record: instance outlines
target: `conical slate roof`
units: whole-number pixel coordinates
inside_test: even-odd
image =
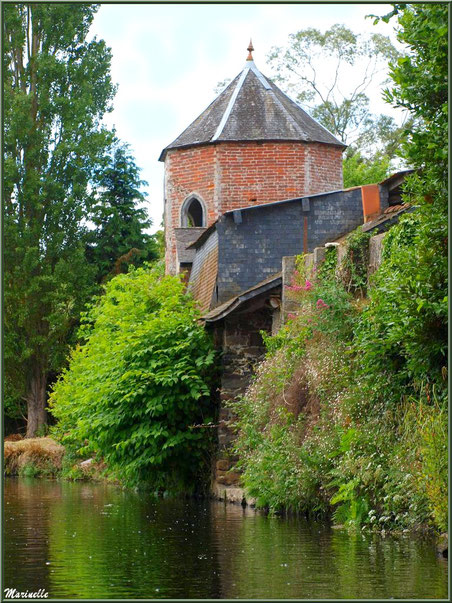
[[[270,80],[262,75],[255,65],[254,61],[248,59],[242,71],[186,130],[162,151],[159,160],[164,160],[167,150],[215,142],[246,141],[292,141],[319,142],[343,147],[347,146],[338,140],[327,130],[313,119],[299,106],[286,95]]]

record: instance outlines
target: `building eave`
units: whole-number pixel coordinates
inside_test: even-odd
[[[202,316],[202,320],[207,323],[212,323],[221,320],[248,301],[281,285],[282,283],[282,273],[277,273],[258,283],[254,286],[234,297]]]

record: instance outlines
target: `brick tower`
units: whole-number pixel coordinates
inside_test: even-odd
[[[165,187],[164,216],[166,247],[166,270],[173,275],[183,269],[190,269],[193,252],[186,247],[191,243],[225,211],[255,204],[263,204],[342,188],[342,152],[346,147],[312,118],[257,69],[252,56],[253,47],[250,41],[245,67],[223,91],[187,129],[162,151],[159,159],[165,163]]]

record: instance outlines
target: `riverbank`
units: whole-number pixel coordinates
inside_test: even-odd
[[[21,436],[17,436],[13,439],[6,439],[4,443],[4,471],[5,475],[12,476],[17,475],[27,477],[55,477],[61,474],[63,463],[63,459],[65,452],[65,448],[54,440],[48,437],[23,439],[17,439]]]
[[[103,481],[121,486],[119,480],[109,472],[106,464],[93,458],[85,459],[79,459],[68,453],[65,447],[50,437],[22,439],[20,435],[14,435],[4,439],[4,476],[40,477],[47,478],[61,478],[74,481],[78,480]]]

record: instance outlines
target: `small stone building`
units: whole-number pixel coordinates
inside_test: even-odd
[[[326,243],[335,241],[361,225],[382,230],[406,208],[400,206],[400,189],[405,173],[398,174],[381,183],[342,190],[342,153],[345,147],[284,94],[278,87],[259,72],[252,58],[250,45],[248,58],[242,71],[198,118],[172,143],[163,150],[159,160],[165,161],[165,207],[166,271],[171,274],[185,272],[189,290],[200,305],[206,327],[213,332],[217,347],[222,350],[222,373],[219,385],[219,451],[212,489],[218,496],[240,501],[242,493],[238,485],[238,476],[229,470],[234,459],[229,456],[228,448],[233,436],[230,428],[233,412],[228,402],[244,392],[256,365],[265,353],[261,332],[276,333],[284,319],[284,290],[290,276],[294,255],[313,253],[314,262]]]
[[[190,269],[192,254],[186,252],[187,242],[198,234],[190,229],[208,228],[225,212],[251,205],[259,205],[296,197],[342,188],[342,156],[345,146],[313,119],[258,70],[251,54],[253,49],[250,44],[248,57],[244,68],[223,91],[187,129],[162,151],[160,158],[165,163],[164,216],[166,244],[166,271],[171,274]]]

